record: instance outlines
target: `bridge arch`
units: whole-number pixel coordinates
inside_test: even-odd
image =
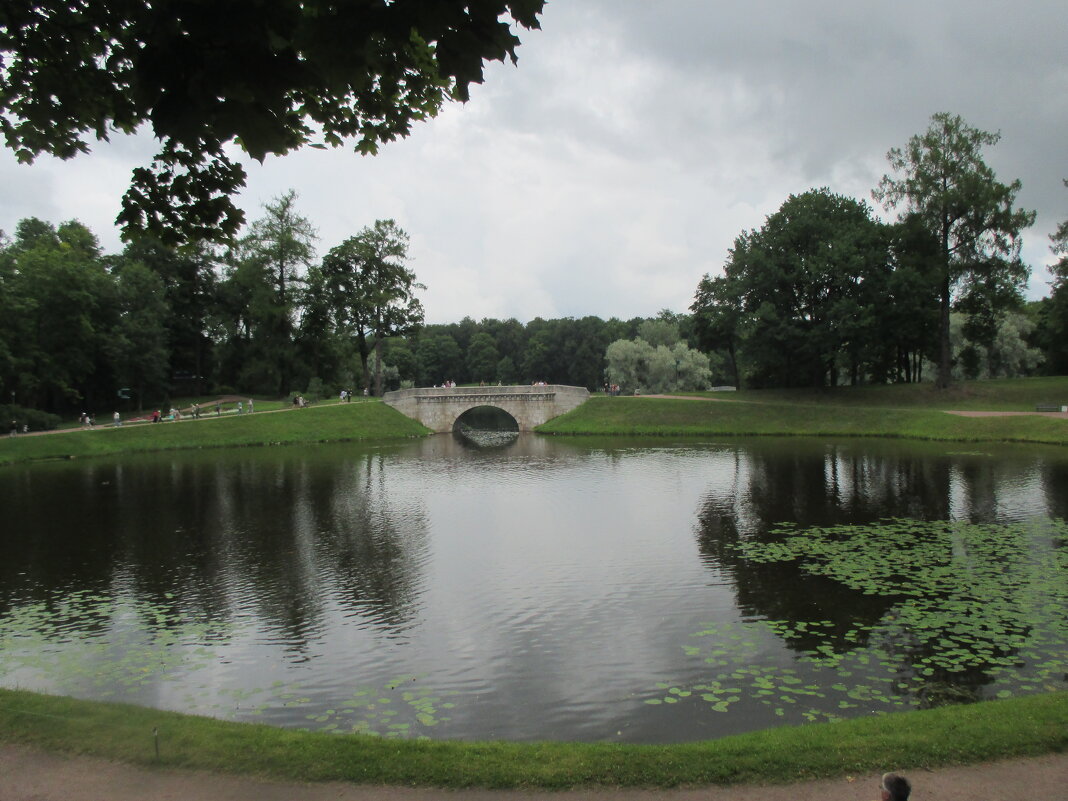
[[[590,396],[585,388],[560,385],[521,386],[427,388],[414,388],[386,393],[383,399],[388,404],[437,433],[452,431],[457,419],[469,410],[481,406],[489,406],[501,409],[515,419],[521,432],[533,430],[536,426],[577,407]]]
[[[471,406],[458,414],[451,427],[454,432],[466,424],[472,428],[497,431],[511,431],[518,432],[520,428],[519,421],[510,412],[498,405],[487,403],[480,403]]]

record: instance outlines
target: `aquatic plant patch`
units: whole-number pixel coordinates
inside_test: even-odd
[[[751,572],[791,565],[788,581],[803,573],[839,587],[824,607],[800,605],[794,618],[722,620],[685,629],[681,656],[659,684],[627,684],[614,706],[618,720],[663,716],[664,729],[695,712],[716,722],[707,731],[738,730],[843,718],[1066,689],[1068,669],[1068,525],[1057,519],[995,525],[894,519],[871,524],[810,528],[788,525],[733,547]],[[110,592],[56,591],[48,597],[9,599],[0,617],[0,685],[102,699],[131,701],[234,720],[254,720],[323,732],[374,734],[394,738],[447,737],[475,704],[473,697],[443,689],[434,674],[383,672],[374,677],[356,672],[328,692],[287,652],[261,648],[262,631],[251,616],[241,613],[219,616],[168,593],[146,597],[122,588]],[[257,659],[255,671],[242,669]]]
[[[733,547],[750,563],[796,562],[803,572],[838,582],[861,594],[881,596],[892,601],[889,611],[874,623],[839,620],[771,620],[713,624],[693,634],[695,642],[683,645],[687,655],[708,665],[708,680],[685,687],[663,682],[644,702],[653,706],[697,698],[721,714],[756,703],[793,722],[820,720],[1066,689],[1068,676],[1068,527],[1062,519],[1002,524],[976,524],[958,521],[883,520],[875,524],[807,528],[783,524],[763,540],[742,541]],[[777,642],[796,652],[790,668],[761,664],[761,655]]]
[[[169,606],[85,592],[75,592],[61,598],[15,605],[0,617],[0,675],[6,684],[65,688],[90,693],[99,698],[116,698],[165,676],[174,677],[212,664],[218,657],[212,645],[233,633],[233,625],[211,621],[190,620]]]
[[[331,707],[316,703],[297,681],[274,681],[266,686],[230,687],[204,678],[225,658],[224,644],[241,634],[240,623],[190,620],[166,603],[155,604],[126,597],[77,592],[50,602],[37,601],[15,606],[0,617],[0,680],[4,685],[88,696],[103,700],[123,700],[143,688],[173,687],[183,711],[236,720],[256,719],[277,708],[306,708],[304,729],[329,732],[374,734],[389,737],[416,737],[449,719],[447,712],[456,702],[444,699],[448,692],[434,692],[419,683],[422,676],[400,675],[380,685],[354,687],[350,695]]]

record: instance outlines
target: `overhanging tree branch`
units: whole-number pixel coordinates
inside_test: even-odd
[[[482,82],[485,61],[515,59],[518,40],[512,25],[535,30],[545,0],[372,0],[338,3],[321,0],[155,0],[6,0],[0,7],[0,134],[19,160],[29,163],[44,152],[65,159],[89,151],[90,142],[148,127],[163,145],[150,166],[135,169],[119,218],[126,238],[149,234],[168,244],[227,239],[237,232],[245,217],[230,199],[245,184],[245,171],[223,151],[232,142],[258,161],[308,145],[336,146],[351,142],[359,153],[373,153],[383,143],[408,135],[414,122],[436,115],[447,99],[468,100],[470,84]]]

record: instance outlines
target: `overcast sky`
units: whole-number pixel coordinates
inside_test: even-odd
[[[250,221],[260,215],[262,204],[292,187],[299,193],[298,209],[318,227],[320,254],[379,219],[392,218],[411,235],[410,265],[427,288],[422,297],[429,322],[453,322],[465,317],[632,317],[687,310],[702,274],[718,272],[739,232],[759,227],[789,196],[818,186],[871,202],[870,191],[887,170],[886,151],[925,129],[933,112],[948,111],[1003,138],[985,157],[1001,181],[1022,180],[1018,204],[1037,211],[1037,222],[1024,236],[1023,258],[1033,269],[1029,297],[1048,294],[1049,235],[1068,211],[1068,45],[1068,4],[1061,0],[886,2],[663,0],[549,0],[540,31],[521,32],[518,67],[494,63],[467,105],[452,105],[405,140],[384,146],[377,157],[361,157],[348,150],[302,152],[247,165],[249,183],[238,202]],[[21,217],[84,221],[111,251],[121,246],[113,221],[132,168],[149,161],[156,148],[150,136],[138,136],[95,147],[94,153],[66,163],[44,158],[31,166],[18,165],[7,150],[0,151],[0,229],[10,232]]]

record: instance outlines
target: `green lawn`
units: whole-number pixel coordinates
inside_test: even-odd
[[[1036,405],[1068,403],[1068,376],[964,383],[942,393],[927,384],[812,390],[772,390],[697,394],[671,399],[594,396],[581,407],[538,428],[543,434],[575,435],[743,436],[748,435],[865,436],[961,441],[994,441],[1068,444],[1068,420],[1029,416],[976,419],[946,414],[944,410],[1032,411]],[[0,437],[0,465],[44,459],[71,458],[162,450],[401,438],[428,435],[427,429],[376,400],[340,404],[332,399],[305,409],[294,409],[289,401],[256,401],[256,414],[237,415],[231,402],[217,419],[213,403],[209,401],[203,419],[153,424],[128,424],[116,429],[106,422],[89,431],[80,430],[31,437]]]
[[[931,383],[813,389],[752,390],[736,392],[711,392],[687,393],[699,396],[757,402],[920,409],[999,411],[1033,411],[1036,405],[1055,404],[1068,406],[1068,376],[1058,376],[961,382],[945,390],[938,390]]]
[[[38,435],[0,438],[0,464],[46,459],[74,458],[165,450],[287,444],[356,440],[384,440],[422,436],[428,433],[425,427],[378,401],[315,405],[302,409],[293,409],[289,403],[280,411],[256,411],[253,415],[229,413],[217,418],[212,412],[197,420],[187,418],[176,422],[152,423],[120,426],[98,425],[93,429]]]
[[[201,718],[112,703],[97,703],[11,690],[0,690],[0,740],[146,765],[158,765],[304,781],[330,781],[417,786],[557,789],[596,786],[643,787],[748,783],[777,783],[884,770],[889,766],[909,770],[1060,751],[1068,747],[1068,693],[1057,693],[796,727],[786,727],[691,744],[652,746],[605,744],[420,741],[306,732]],[[155,754],[158,731],[159,759]]]
[[[941,409],[965,405],[941,399],[943,408],[920,404],[915,396],[902,393],[799,393],[788,397],[780,393],[720,393],[714,399],[618,397],[595,396],[581,407],[538,428],[540,433],[568,435],[744,436],[749,435],[790,435],[836,437],[873,436],[958,441],[993,441],[1068,444],[1068,420],[1035,416],[971,418],[948,414]],[[984,402],[972,401],[972,405],[1004,408],[1011,404],[1006,394]],[[1034,404],[1015,403],[1016,410],[1034,409]]]

